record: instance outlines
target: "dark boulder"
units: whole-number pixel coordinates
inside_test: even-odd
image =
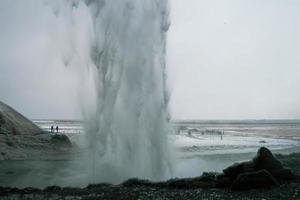
[[[220,174],[216,176],[216,187],[219,188],[229,187],[232,183],[233,180],[229,177],[224,174]]]
[[[255,168],[254,163],[253,161],[245,161],[247,162],[237,163],[236,163],[230,166],[223,170],[223,172],[226,176],[231,178],[233,181],[239,174],[247,172],[251,172],[255,171],[254,168]]]
[[[272,174],[278,181],[282,182],[286,181],[290,181],[296,179],[295,173],[294,175],[290,169],[279,169],[281,170],[273,171]]]
[[[234,163],[234,164],[224,169],[223,172],[226,176],[232,178],[232,179],[236,178],[239,174],[244,172],[244,170],[243,163]]]
[[[252,172],[248,172],[240,174],[235,180],[232,184],[230,189],[233,190],[245,190],[250,189],[267,188],[273,186],[278,185],[278,183],[276,179],[266,170],[259,170],[261,171]]]
[[[264,169],[267,170],[272,173],[273,172],[284,169],[280,161],[275,158],[270,150],[265,147],[261,147],[258,151],[256,157],[254,158],[253,159],[255,170],[256,171]]]
[[[256,156],[251,160],[253,161],[240,162],[242,163],[236,163],[231,166],[230,166],[223,170],[224,174],[228,177],[235,179],[239,174],[247,172],[251,172],[258,171],[264,169],[268,171],[272,174],[278,172],[283,169],[283,167],[280,161],[275,158],[270,150],[264,147],[261,147],[258,151]]]
[[[63,146],[67,147],[71,147],[72,145],[71,141],[70,140],[66,135],[62,134],[54,134],[56,135],[52,135],[50,141],[53,145]]]
[[[223,174],[216,177],[217,187],[230,187],[236,190],[245,189],[260,188],[272,186],[278,184],[278,182],[284,182],[294,180],[296,177],[291,170],[283,168],[283,166],[280,161],[275,158],[270,150],[262,146],[258,151],[256,156],[250,161],[243,162],[234,164],[230,166],[223,170]]]

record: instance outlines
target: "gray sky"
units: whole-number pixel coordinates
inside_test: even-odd
[[[300,28],[299,24],[300,14],[300,0],[205,0],[171,0],[171,25],[168,37],[168,66],[169,86],[171,93],[170,109],[173,118],[180,119],[257,119],[280,118],[300,118]],[[77,89],[79,81],[72,69],[63,66],[60,55],[61,39],[55,37],[55,28],[57,28],[57,20],[48,7],[38,0],[25,1],[21,0],[0,0],[0,99],[16,108],[24,114],[32,118],[79,118],[77,95]]]

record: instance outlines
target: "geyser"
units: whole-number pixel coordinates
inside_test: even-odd
[[[166,33],[169,27],[168,14],[168,0],[88,0],[84,2],[73,1],[71,6],[72,12],[84,5],[90,15],[91,23],[88,48],[88,58],[84,58],[90,62],[80,67],[87,67],[93,74],[94,103],[92,107],[84,106],[85,127],[89,149],[87,165],[91,175],[90,181],[102,181],[117,182],[132,177],[148,178],[156,180],[162,179],[166,174],[170,173],[170,160],[167,136],[169,131],[167,106],[168,102],[168,95],[166,90],[165,75]],[[86,96],[85,100],[93,96]]]

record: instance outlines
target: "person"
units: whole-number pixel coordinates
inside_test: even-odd
[[[221,134],[221,140],[223,140],[224,131],[222,131]]]
[[[58,133],[59,128],[60,127],[56,126],[56,132]]]
[[[4,118],[1,113],[0,114],[0,130],[1,132],[2,124],[6,123],[5,122]]]
[[[53,133],[54,129],[53,124],[51,127],[51,133]]]
[[[13,135],[17,135],[17,132],[15,127],[12,128],[12,133]]]

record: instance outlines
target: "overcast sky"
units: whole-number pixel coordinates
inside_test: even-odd
[[[293,0],[171,0],[171,26],[168,33],[168,43],[167,54],[169,85],[171,96],[170,110],[173,119],[267,119],[300,118],[300,1]],[[63,66],[59,53],[61,46],[61,39],[55,37],[55,28],[57,28],[57,19],[46,5],[41,0],[0,0],[0,100],[11,105],[24,114],[31,118],[76,118],[80,116],[78,106],[77,95],[78,79],[72,69]]]

